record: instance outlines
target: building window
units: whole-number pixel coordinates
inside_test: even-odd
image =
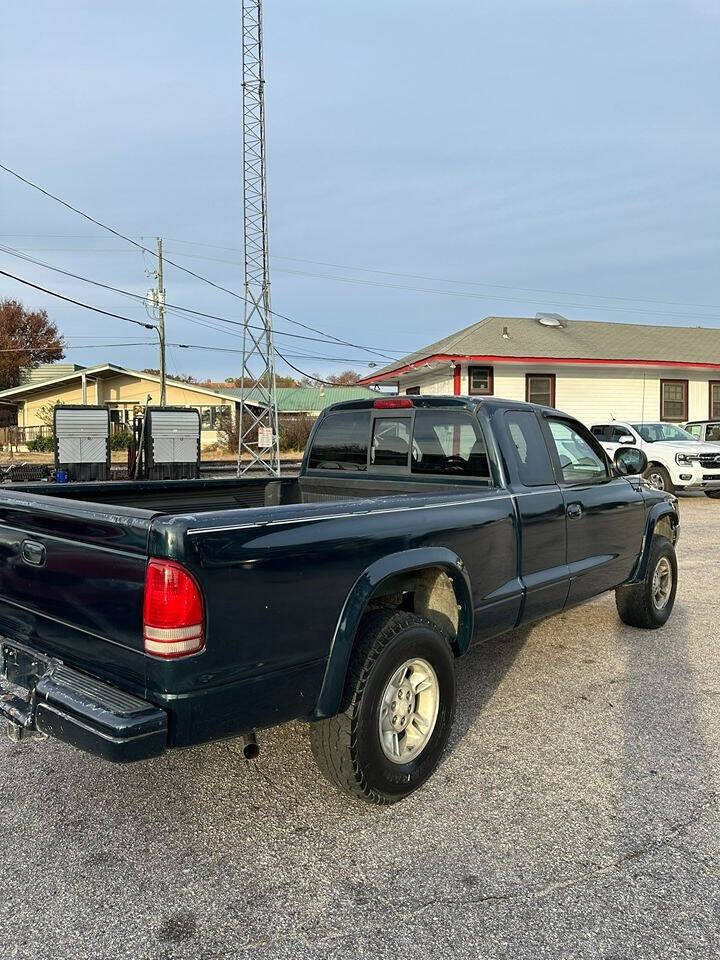
[[[660,416],[662,421],[681,422],[688,420],[688,380],[666,380],[660,379]]]
[[[493,367],[488,367],[472,366],[468,368],[468,391],[469,395],[493,395],[494,389]]]
[[[420,395],[420,386],[413,386],[406,388],[405,393],[407,395]]]
[[[556,376],[553,374],[526,374],[526,401],[551,407],[555,407],[555,396]]]
[[[720,420],[720,381],[710,381],[709,386],[709,397],[710,401],[709,406],[709,419],[714,420]]]
[[[201,431],[216,431],[220,429],[223,421],[229,421],[231,414],[230,405],[214,405],[212,406],[199,406],[198,409],[200,413]]]

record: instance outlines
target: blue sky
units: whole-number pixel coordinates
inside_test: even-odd
[[[720,80],[720,5],[714,0],[493,0],[373,0],[337,2],[266,0],[265,27],[273,306],[280,312],[343,338],[400,356],[492,313],[519,316],[552,309],[573,318],[720,326],[720,132],[716,107]],[[6,4],[0,38],[0,161],[134,238],[164,236],[168,255],[225,286],[241,291],[241,114],[239,2],[174,0],[98,4],[95,0]],[[144,294],[150,285],[141,254],[0,172],[0,243],[88,277]],[[73,345],[137,339],[136,327],[52,302],[0,277],[0,292],[47,308]],[[143,306],[0,253],[0,268],[126,316],[144,319]],[[240,320],[242,303],[168,267],[166,274],[167,301]],[[300,368],[321,373],[371,361],[367,352],[278,336],[278,345]],[[197,375],[227,376],[239,373],[239,355],[173,349],[168,366]],[[87,364],[107,359],[134,367],[157,365],[154,347],[71,348],[67,359]],[[170,341],[238,348],[232,327],[212,331],[172,315],[168,321]],[[297,354],[331,355],[342,360],[297,359]],[[303,332],[280,320],[277,330]]]

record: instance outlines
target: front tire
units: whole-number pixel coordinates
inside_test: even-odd
[[[646,576],[643,582],[616,587],[616,604],[619,616],[623,622],[631,626],[646,629],[656,629],[664,625],[670,617],[674,604],[677,586],[677,561],[674,547],[666,537],[656,536],[652,541]]]
[[[349,667],[345,693],[346,708],[337,716],[311,724],[311,747],[320,770],[331,783],[343,792],[376,804],[391,804],[409,795],[426,781],[437,767],[447,742],[454,718],[456,699],[455,663],[448,639],[432,622],[404,611],[381,611],[366,616],[361,626]]]
[[[643,475],[647,483],[655,489],[670,493],[675,493],[675,487],[669,473],[666,468],[658,464],[650,464]]]

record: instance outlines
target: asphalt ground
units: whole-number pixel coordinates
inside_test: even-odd
[[[249,765],[233,740],[125,767],[112,766],[53,741],[0,742],[0,955],[5,958],[176,960],[187,958],[494,958],[710,958],[720,955],[720,834],[717,827],[720,774],[720,658],[717,647],[720,588],[720,503],[701,496],[682,498],[679,589],[673,617],[662,631],[640,632],[620,624],[611,595],[478,648],[459,664],[459,711],[449,751],[436,775],[413,797],[391,808],[375,808],[340,796],[322,779],[312,762],[305,725],[294,723],[262,734],[260,760]]]

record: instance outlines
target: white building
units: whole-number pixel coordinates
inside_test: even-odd
[[[365,378],[361,383],[395,385],[400,393],[415,394],[494,395],[508,399],[525,400],[556,406],[588,424],[613,418],[637,421],[664,420],[678,422],[720,417],[720,330],[707,328],[573,321],[550,314],[534,318],[489,317],[399,360]]]

